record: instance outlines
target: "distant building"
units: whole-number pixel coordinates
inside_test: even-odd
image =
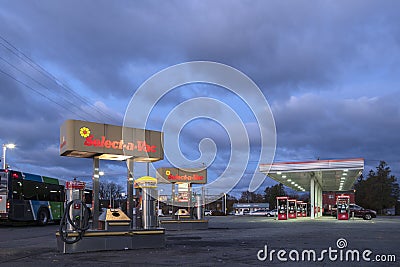
[[[269,203],[234,203],[233,206],[233,208],[236,214],[241,214],[248,213],[253,211],[262,210],[269,210]]]
[[[328,215],[331,214],[332,210],[332,209],[336,204],[337,195],[338,196],[344,195],[350,197],[350,203],[353,204],[355,203],[355,194],[354,190],[350,190],[348,191],[324,191],[323,194],[323,202],[322,200],[323,208],[323,213]]]

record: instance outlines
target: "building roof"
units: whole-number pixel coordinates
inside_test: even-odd
[[[259,171],[264,173],[273,179],[297,191],[309,191],[310,189],[311,179],[315,179],[321,186],[323,191],[346,191],[352,188],[357,178],[361,175],[364,168],[364,159],[360,158],[356,158],[352,159],[322,160],[313,161],[293,162],[281,162],[270,164],[260,164]]]
[[[235,208],[269,208],[269,203],[234,203],[233,206]]]

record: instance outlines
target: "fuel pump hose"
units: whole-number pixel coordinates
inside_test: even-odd
[[[59,234],[62,241],[67,244],[72,244],[77,242],[81,240],[86,230],[88,230],[90,226],[89,224],[90,210],[82,200],[74,200],[67,203],[65,208],[63,216],[60,222],[59,230]],[[74,222],[74,218],[71,218],[70,213],[71,207],[77,206],[78,204],[80,208],[83,209],[82,217],[80,218],[78,223]],[[67,228],[68,223],[70,224],[74,233],[78,233],[78,236],[74,235],[73,237],[68,237],[69,231]]]

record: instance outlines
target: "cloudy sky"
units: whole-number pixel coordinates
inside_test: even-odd
[[[122,125],[125,111],[133,94],[149,77],[170,66],[189,61],[211,61],[226,64],[241,71],[254,81],[261,90],[270,106],[275,120],[277,139],[275,161],[286,161],[365,157],[366,172],[377,165],[379,160],[387,161],[395,174],[400,175],[400,19],[400,3],[396,1],[329,1],[217,1],[119,1],[111,3],[106,1],[0,1],[0,90],[1,94],[0,139],[2,143],[16,142],[17,149],[7,151],[7,161],[15,169],[68,179],[74,175],[90,181],[92,160],[59,157],[59,128],[65,119],[77,119]],[[246,189],[258,164],[257,145],[260,141],[252,110],[258,107],[248,107],[236,96],[217,85],[191,84],[174,89],[157,103],[147,127],[159,131],[168,113],[181,103],[196,97],[208,97],[216,99],[231,107],[245,124],[250,136],[250,161],[236,190],[240,191]],[[183,154],[191,160],[199,157],[198,143],[205,137],[212,138],[218,149],[215,160],[209,167],[209,179],[213,179],[223,172],[229,156],[247,157],[240,148],[230,152],[228,139],[230,135],[221,125],[208,119],[199,119],[186,124],[179,139]],[[107,174],[104,179],[124,181],[124,163],[102,162],[102,168]],[[137,164],[136,176],[145,175],[145,166]],[[194,114],[202,107],[192,106],[190,112]],[[262,187],[273,184],[272,179],[266,179]],[[159,162],[157,166],[164,166],[168,162]]]

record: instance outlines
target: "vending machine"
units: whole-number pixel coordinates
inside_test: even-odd
[[[336,204],[337,208],[337,219],[340,220],[349,220],[350,216],[350,206],[349,208],[350,200],[350,196],[347,196],[343,195],[341,196],[337,196]]]
[[[288,197],[277,197],[277,204],[278,220],[287,220],[288,218]]]
[[[297,218],[296,214],[297,216],[297,201],[294,199],[288,199],[288,218],[291,219],[295,219]]]

